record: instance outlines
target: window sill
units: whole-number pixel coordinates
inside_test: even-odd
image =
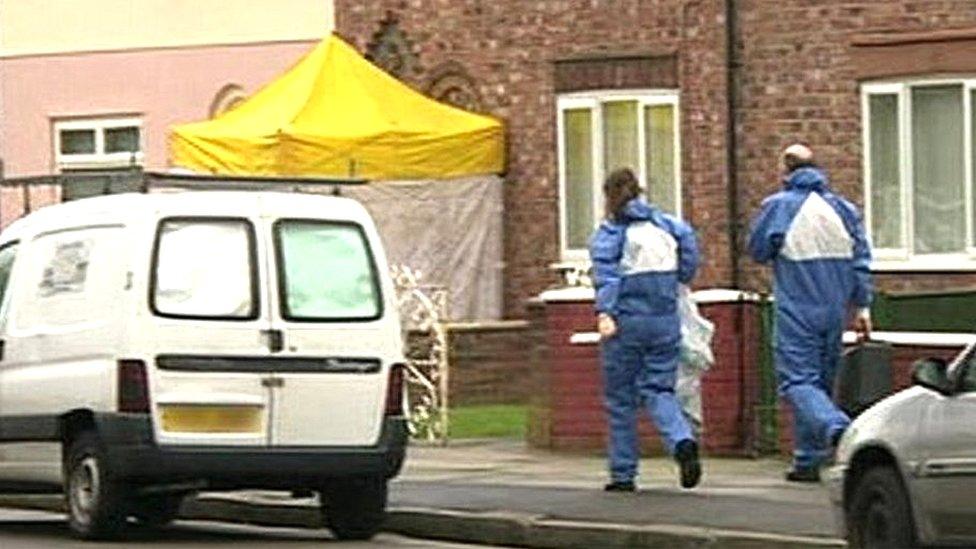
[[[143,162],[140,158],[135,163],[128,161],[123,162],[119,161],[60,161],[57,166],[61,172],[86,171],[102,170],[111,171],[116,171],[130,169],[143,169]]]
[[[871,340],[887,342],[893,345],[915,347],[966,347],[976,342],[976,335],[967,333],[914,332],[889,332],[879,331],[871,333]],[[843,340],[845,344],[852,345],[858,343],[858,334],[849,331],[844,333]]]
[[[930,272],[934,273],[945,272],[976,272],[976,257],[963,254],[957,255],[922,256],[907,259],[876,259],[871,266],[871,271],[878,273],[914,272]]]
[[[892,345],[914,347],[966,347],[976,342],[976,335],[964,333],[903,332],[872,332],[872,340],[888,342]],[[577,332],[572,334],[569,340],[570,345],[596,345],[600,343],[600,335],[596,332]],[[852,345],[857,343],[857,335],[853,332],[845,332],[843,338],[845,344]]]
[[[133,151],[135,152],[99,154],[91,154],[57,155],[55,160],[58,167],[63,170],[86,169],[112,169],[141,167],[145,159],[143,151]]]

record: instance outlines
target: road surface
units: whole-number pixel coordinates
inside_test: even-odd
[[[289,549],[322,548],[329,549],[483,549],[487,547],[419,540],[382,534],[369,543],[337,542],[324,530],[266,528],[210,522],[178,522],[164,529],[156,530],[134,528],[124,543],[90,543],[74,540],[70,536],[62,516],[50,513],[0,508],[0,549],[100,549],[142,546],[155,549],[172,549],[262,548],[267,547]]]

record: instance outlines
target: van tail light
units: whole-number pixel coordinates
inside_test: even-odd
[[[126,413],[148,414],[150,410],[148,381],[145,363],[141,360],[119,360],[117,364],[118,398],[118,412]]]
[[[402,364],[395,364],[390,367],[389,374],[389,380],[387,389],[385,416],[400,416],[404,415],[403,405],[405,366]]]

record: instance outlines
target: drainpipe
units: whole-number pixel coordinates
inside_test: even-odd
[[[739,95],[739,70],[741,65],[738,53],[738,8],[736,0],[725,0],[726,33],[727,89],[727,145],[728,209],[729,225],[728,229],[729,245],[729,252],[731,256],[731,284],[734,289],[741,289],[741,274],[739,240],[740,236],[740,219],[738,173],[737,150],[738,144],[736,126]]]
[[[738,5],[736,0],[725,0],[726,36],[727,104],[727,144],[728,208],[727,212],[729,220],[728,233],[731,264],[731,284],[734,289],[742,290],[742,281],[740,259],[740,205],[737,152],[738,144],[736,123],[739,98],[739,73],[741,66],[738,44],[739,35],[738,20]],[[743,435],[743,447],[749,449],[753,454],[762,449],[760,443],[763,438],[756,427],[759,410],[757,409],[756,392],[746,371],[755,371],[747,365],[746,338],[750,335],[745,331],[747,307],[746,301],[740,301],[734,323],[734,328],[739,340],[738,367],[739,365],[740,431]]]

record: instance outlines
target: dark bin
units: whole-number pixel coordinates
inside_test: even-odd
[[[893,387],[892,358],[892,346],[887,342],[867,341],[849,349],[844,354],[836,380],[835,399],[839,407],[852,417],[858,415],[875,403],[891,394]]]

